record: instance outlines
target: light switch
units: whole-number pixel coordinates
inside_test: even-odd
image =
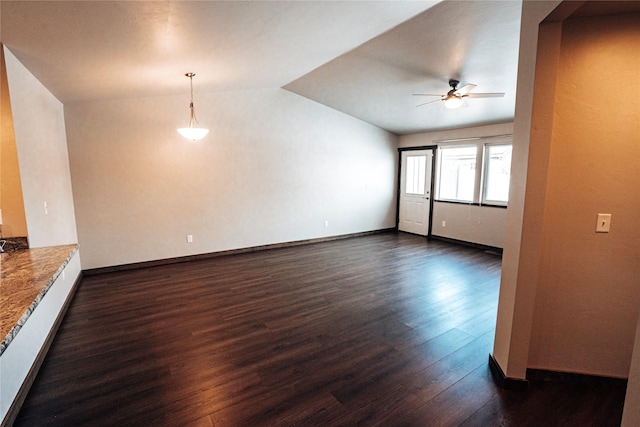
[[[598,214],[597,219],[596,232],[599,233],[608,233],[610,228],[611,218],[611,214]]]

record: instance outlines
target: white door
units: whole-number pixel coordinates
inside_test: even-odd
[[[421,150],[419,151],[403,151],[401,161],[401,172],[399,214],[399,230],[415,234],[426,236],[429,232],[429,226],[431,199],[431,183],[433,150]]]

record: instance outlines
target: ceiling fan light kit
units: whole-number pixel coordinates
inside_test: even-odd
[[[463,103],[463,98],[459,96],[453,95],[452,96],[448,96],[444,101],[445,108],[446,107],[450,109],[455,109],[460,107]]]
[[[438,102],[439,101],[443,101],[445,106],[450,109],[456,109],[463,105],[464,101],[464,98],[480,98],[503,97],[505,93],[469,93],[477,86],[473,84],[466,84],[458,89],[459,81],[454,79],[449,79],[449,86],[452,88],[445,94],[412,94],[415,96],[426,96],[441,97],[439,99],[417,105],[417,107]]]
[[[195,109],[193,101],[193,85],[192,81],[195,74],[190,72],[185,74],[190,80],[190,102],[189,106],[190,112],[189,126],[185,128],[178,128],[177,131],[184,137],[193,141],[196,141],[201,139],[209,133],[209,129],[205,128],[200,128],[197,120],[195,114]]]

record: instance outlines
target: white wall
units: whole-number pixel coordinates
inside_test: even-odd
[[[526,375],[530,336],[536,288],[538,257],[536,236],[540,234],[534,225],[523,231],[525,212],[525,197],[529,206],[542,208],[537,192],[527,191],[527,180],[531,167],[529,156],[531,134],[533,129],[532,122],[533,98],[536,61],[547,58],[537,58],[539,24],[562,2],[558,0],[548,1],[524,0],[522,13],[518,68],[518,77],[515,116],[513,132],[513,148],[508,210],[505,227],[505,236],[500,291],[493,356],[507,377],[524,379]],[[546,177],[543,164],[539,170],[531,171],[533,177]],[[534,214],[533,223],[539,216]],[[548,96],[554,96],[552,90]]]
[[[195,104],[199,123],[212,129],[208,136],[195,143],[184,139],[175,131],[186,124],[188,99],[183,96],[99,101],[65,105],[65,112],[74,196],[84,269],[116,265],[389,228],[395,226],[397,138],[390,133],[281,89],[217,93],[195,93]],[[193,235],[194,243],[186,244],[186,234]]]
[[[440,203],[436,201],[434,205],[432,228],[432,235],[495,247],[503,248],[506,213],[507,209],[501,208],[452,203]],[[399,146],[403,148],[435,145],[444,146],[456,143],[438,143],[434,142],[441,140],[511,134],[513,130],[513,123],[499,124],[417,134],[401,136],[399,140]],[[464,142],[468,144],[482,145],[491,142],[511,142],[510,138],[499,137],[491,139],[486,139]],[[445,220],[445,227],[441,224]]]
[[[77,243],[76,227],[68,159],[64,119],[63,106],[16,58],[8,48],[4,47],[7,74],[17,150],[29,241],[30,247],[40,247],[65,244]],[[48,207],[46,213],[44,207],[45,201]]]

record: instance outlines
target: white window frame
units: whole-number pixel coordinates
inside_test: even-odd
[[[435,187],[437,191],[436,197],[436,201],[440,201],[458,203],[467,204],[474,203],[478,203],[477,195],[480,182],[480,178],[478,175],[479,166],[481,163],[477,160],[481,159],[481,153],[478,152],[477,145],[473,144],[457,144],[453,145],[439,146],[437,150],[437,166]],[[443,151],[448,149],[465,148],[472,148],[476,148],[474,187],[472,200],[445,198],[440,195],[440,190],[443,156]]]
[[[406,154],[406,169],[404,177],[405,183],[405,195],[424,196],[429,189],[425,188],[425,175],[428,168],[426,163],[427,159],[427,155],[418,155]],[[415,164],[416,158],[419,164]]]
[[[465,204],[472,204],[482,206],[489,206],[506,207],[509,202],[490,200],[486,199],[486,178],[488,163],[484,160],[488,157],[485,155],[488,146],[505,145],[513,145],[512,141],[492,142],[484,142],[471,143],[449,143],[437,146],[437,156],[434,188],[436,189],[435,202],[445,202]],[[463,148],[465,147],[476,147],[476,169],[474,181],[474,192],[472,201],[467,200],[444,198],[440,196],[440,184],[441,178],[443,150],[454,148]]]
[[[507,201],[497,200],[492,200],[487,198],[489,167],[489,161],[488,151],[490,147],[501,146],[512,146],[512,142],[506,142],[502,143],[488,143],[484,144],[483,149],[483,161],[482,184],[482,198],[481,203],[482,205],[503,206],[508,206],[508,199],[509,195],[507,193]]]

